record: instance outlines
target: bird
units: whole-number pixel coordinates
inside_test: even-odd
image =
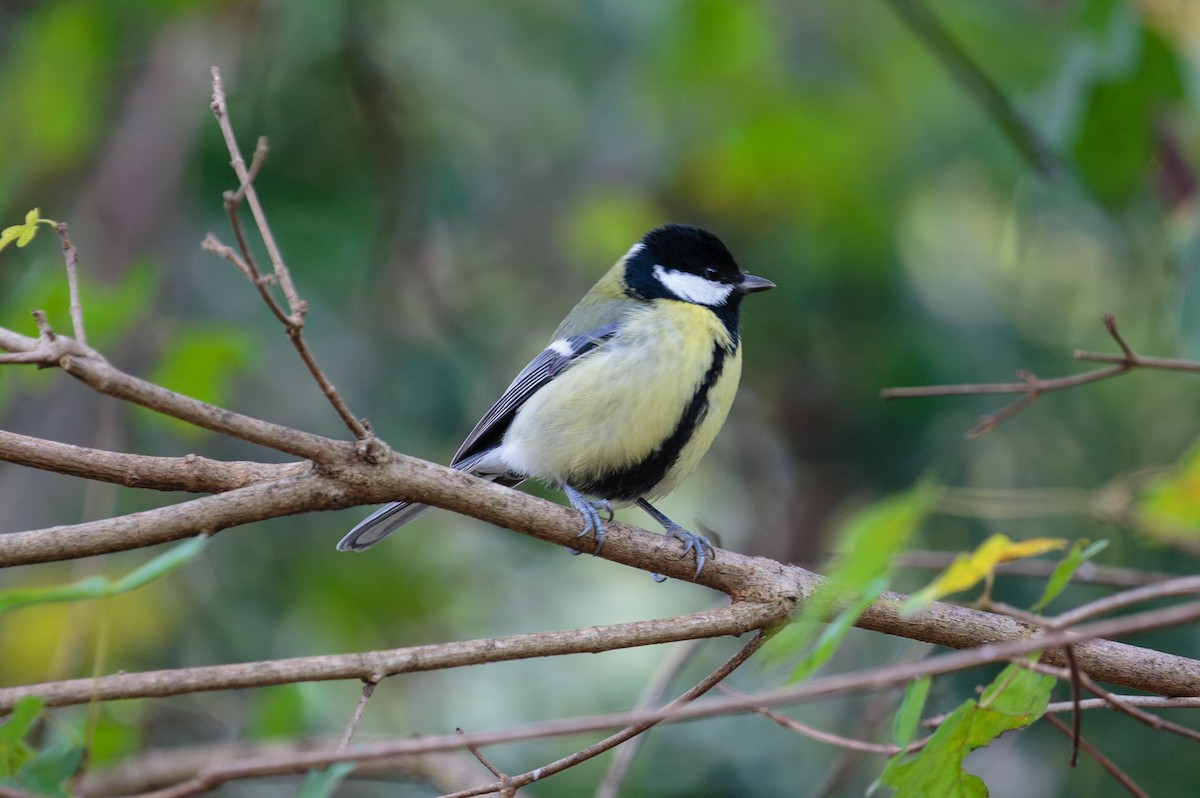
[[[776,287],[770,280],[743,272],[721,240],[703,228],[669,223],[644,234],[586,294],[559,325],[547,346],[524,368],[470,432],[451,461],[451,467],[512,488],[532,477],[562,491],[584,520],[580,537],[593,533],[597,555],[605,542],[604,513],[611,522],[614,507],[637,505],[684,545],[680,557],[694,553],[697,578],[712,547],[708,539],[687,530],[650,504],[672,492],[694,470],[724,422],[736,392],[742,365],[740,307],[743,296]],[[399,501],[382,507],[353,528],[336,547],[343,551],[363,551],[432,508],[428,505]]]

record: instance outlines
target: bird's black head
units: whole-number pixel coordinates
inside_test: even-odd
[[[770,281],[743,273],[724,244],[713,234],[700,228],[685,225],[671,224],[650,231],[626,255],[624,280],[627,291],[636,298],[644,300],[672,299],[710,307],[732,330],[736,330],[738,309],[742,295],[775,287]]]

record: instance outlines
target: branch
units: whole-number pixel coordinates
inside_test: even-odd
[[[741,634],[782,621],[777,608],[763,604],[738,603],[716,610],[668,618],[556,632],[543,632],[343,655],[331,655],[112,675],[0,689],[0,714],[10,711],[20,697],[37,694],[50,706],[70,706],[96,701],[177,695],[185,693],[275,685],[301,682],[352,679],[375,683],[388,676],[539,657],[598,652],[707,637]]]
[[[248,461],[218,461],[191,454],[181,457],[163,457],[129,454],[66,444],[0,430],[0,460],[62,474],[112,483],[128,487],[197,493],[220,493],[262,482],[300,475],[311,467],[307,462],[271,464]]]
[[[140,379],[117,369],[99,353],[67,336],[55,335],[32,339],[0,326],[0,348],[19,355],[19,360],[0,356],[0,362],[34,363],[43,367],[58,367],[98,392],[133,403],[206,429],[320,463],[341,462],[354,457],[354,448],[351,444],[264,421],[197,400]]]
[[[64,259],[66,268],[69,294],[69,307],[75,339],[83,346],[87,346],[82,306],[80,296],[77,269],[78,253],[69,238],[67,224],[59,222],[54,227],[59,236],[64,254]]]
[[[739,633],[752,628],[766,628],[790,616],[797,600],[813,594],[823,582],[820,576],[793,566],[723,551],[701,575],[700,582],[742,599],[725,610],[688,616],[696,626],[685,631],[678,620],[430,647],[125,674],[0,689],[0,712],[24,695],[40,695],[53,707],[93,701],[242,688],[325,679],[379,679],[379,676],[419,669],[455,667],[477,661],[469,658],[481,647],[491,657],[482,661],[538,656],[539,645],[567,646],[559,652],[603,650],[686,638]],[[866,610],[857,624],[861,628],[964,650],[1000,641],[1026,641],[1032,634],[1048,638],[1064,633],[1061,630],[1045,630],[1006,616],[936,602],[911,618],[900,613],[906,597],[890,592]],[[1200,661],[1105,640],[1072,643],[1081,669],[1101,681],[1164,695],[1200,695]],[[618,562],[652,571],[672,571],[674,577],[691,576],[691,564],[672,555],[677,542],[613,522],[603,555]],[[514,506],[546,506],[548,516],[554,518],[560,545],[571,544],[577,531],[576,513],[478,479],[488,489],[508,493]],[[305,478],[286,481],[290,502],[300,501],[313,492]],[[213,502],[245,492],[269,491],[276,482],[182,504]],[[1067,661],[1061,650],[1047,650],[1043,661],[1062,667]],[[178,514],[184,524],[197,513],[192,509]],[[658,629],[653,623],[665,623],[670,629]]]
[[[1129,347],[1117,329],[1116,318],[1113,314],[1105,314],[1104,321],[1105,327],[1122,350],[1122,356],[1076,350],[1074,358],[1083,361],[1109,362],[1113,365],[1080,374],[1048,379],[1040,379],[1025,371],[1017,372],[1022,381],[1013,383],[959,384],[953,385],[887,388],[880,393],[883,399],[947,396],[1007,394],[1024,394],[1021,398],[1000,410],[980,417],[976,426],[966,434],[970,437],[978,437],[1030,405],[1045,393],[1071,388],[1121,375],[1138,368],[1200,372],[1200,361],[1139,356]]]
[[[501,788],[515,790],[541,779],[564,771],[613,748],[641,734],[655,725],[671,717],[673,713],[684,708],[717,685],[742,664],[760,647],[767,637],[760,632],[722,665],[686,692],[645,719],[635,721],[611,736],[575,753],[522,774],[502,779],[499,783],[447,795],[441,798],[469,798],[473,796],[498,792]]]
[[[240,779],[295,773],[348,761],[363,763],[390,759],[396,756],[462,750],[468,745],[478,747],[596,731],[649,721],[674,722],[720,716],[765,707],[791,704],[827,696],[876,689],[904,683],[918,677],[939,675],[1018,658],[1038,650],[1070,644],[1082,649],[1088,645],[1084,640],[1102,636],[1114,636],[1200,620],[1200,602],[1091,623],[1071,631],[1058,630],[1037,638],[936,655],[919,661],[878,667],[854,673],[837,675],[741,698],[718,698],[670,710],[644,710],[540,723],[506,730],[458,735],[446,735],[363,744],[338,753],[333,747],[324,750],[274,757],[254,757],[211,765],[187,783],[154,793],[146,793],[140,798],[172,798]]]
[[[369,458],[383,458],[388,450],[373,438],[368,428],[354,416],[316,361],[302,334],[308,305],[300,298],[270,228],[253,184],[255,178],[265,160],[267,145],[265,137],[260,137],[251,167],[247,169],[239,149],[231,124],[219,69],[212,67],[213,91],[212,109],[231,156],[231,164],[240,182],[237,192],[227,192],[224,204],[242,253],[242,259],[228,258],[232,251],[209,236],[205,243],[210,249],[210,240],[217,245],[216,252],[231,260],[253,283],[274,315],[284,324],[286,334],[320,389],[354,437],[361,444],[360,451]],[[284,292],[290,313],[285,315],[270,293],[258,270],[246,241],[237,212],[243,200],[249,205],[273,266],[274,278]]]

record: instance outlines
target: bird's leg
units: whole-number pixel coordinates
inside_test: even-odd
[[[715,551],[708,538],[690,532],[655,508],[646,499],[637,499],[636,504],[662,525],[668,535],[681,540],[684,545],[684,549],[680,556],[685,557],[689,552],[693,552],[696,560],[696,567],[695,576],[698,577],[702,570],[706,560],[706,552],[715,557]]]
[[[589,532],[593,532],[596,542],[593,554],[598,555],[603,547],[605,540],[605,526],[600,516],[601,512],[607,513],[609,522],[613,519],[614,514],[609,502],[605,500],[594,501],[589,499],[569,485],[563,484],[563,489],[574,508],[580,512],[584,519],[584,527],[577,537],[586,536]],[[568,549],[576,555],[580,552]]]

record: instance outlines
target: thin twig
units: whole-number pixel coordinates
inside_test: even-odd
[[[307,305],[299,296],[271,231],[261,204],[251,181],[252,177],[243,158],[230,122],[227,104],[219,68],[211,67],[213,93],[212,108],[231,157],[231,165],[239,181],[239,189],[244,195],[264,242],[277,279],[289,306],[293,322],[302,326]]]
[[[878,744],[846,737],[822,730],[777,712],[766,707],[754,705],[750,696],[725,685],[721,685],[717,688],[728,695],[742,698],[747,701],[747,708],[773,721],[784,728],[809,738],[855,752],[893,756],[899,752],[914,753],[921,750],[932,739],[932,735],[922,738],[903,747],[892,744]]]
[[[1074,654],[1073,646],[1068,645],[1063,647],[1068,661],[1069,680],[1072,702],[1075,706],[1072,716],[1072,746],[1069,761],[1070,767],[1074,768],[1078,766],[1079,745],[1082,738],[1081,727],[1083,713],[1079,710],[1081,681],[1086,675],[1081,672]]]
[[[234,780],[301,772],[345,761],[368,762],[404,755],[463,749],[465,739],[477,747],[580,733],[623,725],[650,722],[675,722],[726,715],[747,710],[744,700],[726,697],[668,710],[647,710],[541,723],[527,727],[487,733],[398,740],[356,746],[340,754],[331,749],[273,757],[260,757],[214,763],[187,781],[161,791],[143,794],[142,798],[183,798]],[[751,696],[753,705],[774,706],[901,684],[919,676],[931,676],[969,669],[986,663],[1020,658],[1033,651],[1054,648],[1095,636],[1110,636],[1200,620],[1200,602],[1090,623],[1071,632],[1061,630],[1048,632],[1042,637],[931,656],[923,660],[883,666],[854,673],[831,676]],[[1086,742],[1080,743],[1087,752]]]
[[[445,795],[439,798],[465,798],[497,792],[503,787],[519,788],[551,775],[556,774],[605,752],[673,716],[676,712],[716,686],[753,654],[765,640],[765,635],[760,632],[727,661],[699,683],[646,719],[635,722],[618,732],[586,748],[543,766],[519,775],[508,777],[503,782]]]
[[[646,685],[638,699],[636,706],[642,708],[660,703],[670,684],[699,649],[704,638],[696,638],[684,642],[676,646],[672,653],[660,667],[652,680]],[[623,783],[637,754],[646,740],[646,736],[638,736],[617,749],[607,772],[597,788],[593,798],[618,798]]]
[[[1138,798],[1150,798],[1149,794],[1143,790],[1126,774],[1114,763],[1099,751],[1096,747],[1082,737],[1079,741],[1079,746],[1111,776],[1132,795]],[[1068,736],[1072,737],[1072,731],[1067,725],[1053,715],[1045,715],[1045,720]]]
[[[74,337],[81,345],[87,346],[83,312],[80,296],[77,265],[78,261],[78,253],[70,240],[66,223],[60,222],[55,225],[55,229],[61,241],[67,274],[70,308]]]
[[[1138,695],[1110,694],[1124,703],[1131,706],[1148,707],[1156,709],[1200,709],[1200,696],[1173,697]],[[1112,709],[1111,703],[1102,697],[1093,699],[1084,699],[1079,702],[1079,709],[1086,711],[1096,709]],[[1059,713],[1072,711],[1075,705],[1073,701],[1062,701],[1049,704],[1046,709],[1046,713]]]
[[[1070,626],[1092,617],[1153,600],[1178,596],[1193,595],[1200,593],[1200,576],[1186,576],[1172,579],[1128,590],[1090,602],[1050,618],[1046,624],[1059,628]]]
[[[503,784],[508,777],[490,762],[475,745],[466,739],[465,732],[460,728],[456,728],[455,732],[463,742],[464,746],[475,758],[481,764],[495,777]]]
[[[1115,709],[1141,722],[1155,730],[1163,730],[1196,742],[1200,742],[1200,731],[1171,722],[1137,707],[1120,696],[1114,694],[1100,686],[1086,674],[1080,672],[1080,683]]]
[[[370,677],[363,679],[360,697],[358,702],[337,749],[339,753],[345,750],[354,734],[365,710],[367,704],[379,682],[383,679],[383,674],[372,674]]]
[[[1136,354],[1120,334],[1114,314],[1105,314],[1104,325],[1124,354],[1116,355],[1078,351],[1073,354],[1077,360],[1107,362],[1113,365],[1080,374],[1040,380],[1027,372],[1020,372],[1021,382],[885,388],[880,395],[885,399],[949,396],[1009,394],[1024,394],[1021,398],[997,411],[980,417],[976,426],[966,434],[970,437],[976,437],[992,429],[999,423],[1024,409],[1046,393],[1070,388],[1114,377],[1139,368],[1200,372],[1200,361],[1147,357]]]
[[[212,67],[213,95],[212,108],[231,157],[231,164],[239,180],[238,190],[225,194],[224,205],[242,253],[241,262],[231,257],[232,251],[217,242],[211,234],[206,240],[206,248],[210,248],[235,263],[242,272],[248,276],[272,312],[283,324],[288,337],[304,364],[335,411],[359,444],[358,453],[373,462],[383,461],[387,454],[387,448],[375,439],[368,427],[353,414],[319,365],[303,337],[303,330],[307,308],[306,302],[300,298],[271,231],[253,183],[267,155],[267,139],[259,137],[251,166],[247,168],[240,152],[230,120],[219,69]],[[284,293],[290,311],[286,314],[272,296],[254,261],[237,213],[243,199],[249,205],[259,233],[266,247],[272,264],[274,278]],[[210,239],[222,249],[208,247]]]

